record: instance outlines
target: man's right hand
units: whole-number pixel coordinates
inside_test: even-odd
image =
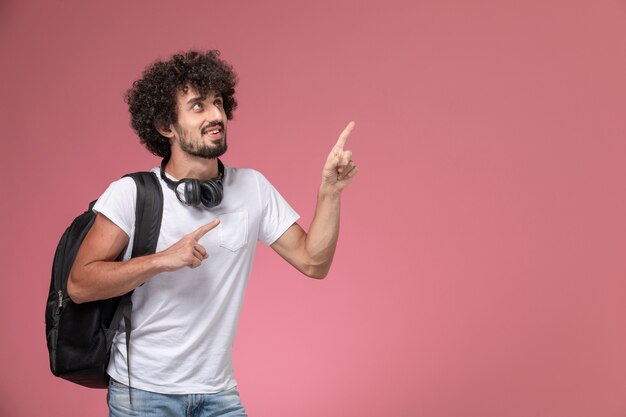
[[[162,265],[163,270],[170,272],[185,268],[183,267],[195,268],[199,267],[204,260],[208,258],[208,254],[205,248],[198,242],[204,235],[219,225],[219,219],[215,219],[209,223],[200,227],[194,231],[184,236],[177,242],[165,250],[158,254]]]

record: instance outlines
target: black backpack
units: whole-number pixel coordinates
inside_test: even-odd
[[[66,230],[57,247],[54,258],[50,288],[45,314],[47,343],[51,370],[54,375],[84,386],[94,388],[107,388],[109,378],[106,371],[109,360],[112,342],[122,317],[125,319],[127,351],[129,349],[131,300],[132,291],[122,296],[103,300],[78,304],[73,303],[67,293],[67,280],[79,248],[97,215],[91,210],[96,201],[92,201],[86,212],[78,216]],[[156,176],[149,172],[139,172],[127,175],[135,180],[137,187],[136,217],[132,257],[155,253],[161,223],[163,207],[163,197],[161,187]]]

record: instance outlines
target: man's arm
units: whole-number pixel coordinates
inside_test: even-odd
[[[176,243],[164,251],[154,254],[135,258],[122,262],[115,261],[130,241],[128,235],[120,228],[105,216],[99,213],[92,227],[85,238],[78,252],[68,280],[68,293],[74,302],[79,303],[109,298],[122,295],[134,289],[160,272],[173,271],[186,267],[195,268],[208,256],[206,250],[197,242],[201,237],[219,224],[219,220],[215,220],[186,235]]]
[[[293,225],[275,242],[271,246],[277,253],[304,274],[310,277],[321,279],[326,276],[330,268],[337,244],[340,220],[340,200],[342,192],[352,181],[358,169],[352,160],[352,152],[344,149],[348,137],[353,129],[355,124],[351,121],[340,135],[337,142],[329,154],[323,169],[321,182],[315,214],[307,234],[297,223]]]

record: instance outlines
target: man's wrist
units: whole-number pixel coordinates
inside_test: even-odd
[[[319,193],[319,197],[321,198],[328,199],[339,199],[341,195],[341,190],[340,190],[335,187],[324,182],[320,185]]]

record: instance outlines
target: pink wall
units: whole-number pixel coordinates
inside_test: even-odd
[[[113,180],[127,171],[149,168],[159,162],[141,147],[130,129],[122,94],[149,61],[189,47],[219,48],[240,74],[239,109],[231,125],[228,164],[254,167],[265,173],[300,212],[306,225],[312,216],[319,174],[325,156],[348,119],[359,123],[349,143],[361,172],[344,197],[342,238],[331,274],[323,283],[302,278],[268,249],[260,248],[242,318],[235,361],[242,396],[252,417],[354,416],[503,417],[525,416],[622,417],[626,415],[626,30],[626,4],[623,0],[439,1],[270,1],[122,2],[7,0],[0,3],[0,117],[3,132],[0,146],[4,192],[1,205],[2,294],[0,304],[0,416],[105,416],[105,391],[84,389],[54,378],[48,371],[43,316],[53,250],[66,224]]]

